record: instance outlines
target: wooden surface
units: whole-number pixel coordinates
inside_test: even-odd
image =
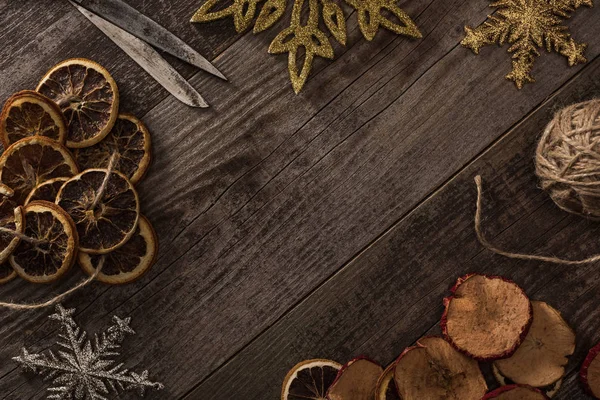
[[[385,365],[424,334],[437,332],[442,298],[459,275],[474,271],[504,275],[520,283],[533,299],[547,301],[561,312],[578,333],[578,344],[558,399],[585,399],[576,374],[587,350],[600,339],[599,264],[571,267],[510,260],[486,252],[477,242],[472,227],[475,199],[474,175],[482,174],[485,187],[485,231],[494,242],[508,249],[579,257],[600,252],[597,224],[561,212],[538,187],[532,161],[536,140],[554,112],[564,105],[600,96],[600,7],[581,9],[568,23],[575,38],[588,44],[588,63],[569,69],[563,57],[543,53],[533,72],[538,81],[519,91],[502,77],[511,69],[506,48],[487,47],[477,57],[459,45],[465,24],[480,25],[490,11],[485,0],[403,0],[400,5],[414,18],[425,38],[414,41],[382,30],[371,43],[361,38],[354,15],[348,12],[348,47],[337,47],[335,61],[317,60],[303,92],[295,96],[288,81],[286,56],[268,56],[267,49],[278,28],[258,35],[235,33],[230,20],[195,26],[187,22],[202,0],[128,0],[130,4],[151,16],[212,60],[231,79],[228,84],[169,58],[213,106],[207,110],[190,109],[173,99],[65,1],[47,0],[0,1],[0,98],[36,85],[40,76],[57,61],[73,56],[93,58],[113,72],[122,93],[122,109],[140,115],[153,133],[154,163],[140,189],[142,208],[160,234],[160,259],[146,277],[123,288],[94,284],[66,300],[64,306],[77,308],[76,319],[90,332],[100,331],[114,315],[131,316],[137,334],[127,340],[122,354],[128,368],[151,371],[151,377],[164,383],[166,390],[149,394],[148,399],[277,399],[284,374],[297,362],[310,357],[327,357],[343,362],[363,353]],[[35,375],[23,373],[11,359],[24,346],[38,353],[52,346],[57,326],[46,319],[50,310],[15,312],[0,310],[0,397],[8,399],[45,398],[45,383]],[[77,282],[84,275],[76,269],[67,279],[47,287],[16,281],[0,288],[1,299],[31,301],[45,298]]]

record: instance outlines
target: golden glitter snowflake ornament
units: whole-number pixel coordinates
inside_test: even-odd
[[[308,77],[315,57],[334,59],[334,51],[326,31],[342,45],[346,45],[346,25],[345,16],[339,4],[332,0],[294,0],[291,19],[288,27],[281,31],[272,42],[269,48],[269,53],[273,54],[288,53],[288,68],[293,88],[297,94],[302,88]],[[347,0],[345,1],[357,11],[359,27],[366,40],[372,40],[381,26],[393,32],[415,38],[422,38],[421,34],[409,15],[397,6],[397,0]],[[235,0],[227,7],[222,6],[230,0],[208,0],[192,17],[192,22],[206,22],[232,16],[237,32],[241,32],[251,27],[262,0]],[[253,33],[259,33],[273,26],[283,15],[287,6],[287,0],[266,0],[263,5],[254,24]],[[299,66],[298,58],[304,59]],[[304,22],[302,16],[308,16]]]
[[[574,41],[568,32],[568,28],[562,24],[564,19],[568,19],[573,11],[583,5],[592,7],[592,0],[501,0],[490,5],[498,9],[496,15],[489,16],[487,20],[477,28],[465,27],[466,37],[462,40],[461,44],[478,54],[481,47],[491,44],[503,45],[505,42],[510,44],[508,51],[513,54],[512,71],[505,77],[514,82],[520,90],[525,83],[536,81],[530,74],[536,57],[540,56],[539,48],[545,48],[549,52],[553,51],[567,57],[570,67],[587,61],[583,54],[587,45]]]

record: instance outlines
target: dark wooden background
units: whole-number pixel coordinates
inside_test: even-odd
[[[475,201],[474,175],[482,174],[485,186],[485,230],[492,240],[507,249],[577,258],[600,252],[599,225],[561,212],[539,188],[534,174],[533,155],[537,138],[556,110],[567,104],[600,96],[600,7],[580,9],[569,22],[574,38],[589,43],[587,64],[568,69],[565,59],[555,54],[542,54],[533,72],[538,81],[519,91],[502,77],[511,69],[506,48],[486,47],[478,57],[459,45],[465,24],[478,26],[491,11],[486,0],[404,0],[402,6],[415,20],[425,37],[413,41],[381,30],[372,43],[361,38],[354,15],[348,11],[348,47],[336,47],[335,61],[318,60],[302,93],[295,96],[288,81],[286,56],[268,56],[267,47],[279,28],[259,35],[235,33],[231,19],[195,26],[187,21],[204,0],[127,0],[131,4],[164,25],[211,59],[231,79],[229,84],[170,59],[213,106],[207,110],[191,109],[177,102],[64,0],[0,0],[0,100],[15,91],[33,88],[46,70],[67,57],[88,57],[105,65],[119,82],[123,109],[141,116],[153,133],[154,164],[140,188],[144,211],[159,232],[161,248],[157,264],[143,280],[120,288],[96,283],[68,299],[64,306],[77,309],[76,318],[91,334],[110,324],[111,315],[131,316],[138,335],[128,338],[122,358],[132,370],[150,369],[151,377],[166,384],[166,390],[150,394],[148,399],[277,400],[282,379],[289,368],[302,359],[322,356],[343,362],[363,353],[385,365],[427,332],[437,332],[443,297],[458,276],[473,271],[505,275],[522,285],[533,299],[545,300],[562,312],[579,337],[559,399],[585,399],[576,374],[587,350],[600,339],[600,265],[573,267],[510,260],[491,254],[477,243],[472,226]],[[0,311],[0,395],[7,399],[44,399],[46,384],[36,375],[23,373],[11,359],[24,346],[39,353],[53,346],[57,327],[47,319],[50,310],[25,312]],[[15,281],[0,288],[1,300],[32,301],[45,298],[81,280],[82,274],[76,268],[69,278],[48,287]]]

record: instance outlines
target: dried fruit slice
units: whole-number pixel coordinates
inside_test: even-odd
[[[562,378],[550,385],[543,387],[537,388],[541,391],[549,398],[552,398],[558,391],[561,387],[563,382]],[[512,385],[516,383],[508,378],[503,376],[494,364],[492,367],[493,374],[497,381],[501,386]]]
[[[23,204],[30,192],[41,183],[57,177],[70,177],[78,173],[76,164],[70,152],[61,144],[43,137],[37,136],[23,139],[9,147],[0,158],[0,180],[14,190],[14,201],[18,204]]]
[[[24,209],[25,217],[25,225],[24,234],[28,239],[22,238],[19,244],[10,257],[10,262],[17,274],[26,280],[35,283],[46,283],[54,281],[66,273],[74,263],[78,245],[78,236],[73,222],[67,213],[53,203],[42,201],[30,202]]]
[[[1,264],[0,265],[0,284],[3,284],[8,282],[14,279],[17,275],[16,273],[8,261],[5,262]]]
[[[480,400],[487,390],[487,386],[477,362],[460,353],[441,337],[427,337],[418,341],[417,345],[406,349],[401,355],[396,363],[394,379],[401,399],[458,400]]]
[[[85,272],[91,276],[102,262],[102,271],[98,274],[96,279],[102,282],[112,284],[124,284],[133,281],[141,276],[153,265],[158,249],[158,241],[154,229],[146,217],[140,215],[137,228],[135,233],[124,245],[113,251],[105,255],[91,255],[83,252],[79,252],[78,259],[80,265]]]
[[[600,357],[597,356],[600,354],[600,343],[592,348],[589,352],[584,362],[580,371],[580,378],[590,395],[597,399],[600,399]]]
[[[479,361],[489,361],[509,357],[513,354],[526,336],[532,320],[532,310],[530,301],[521,288],[513,282],[501,277],[472,274],[458,279],[456,284],[452,290],[453,295],[444,300],[445,309],[441,322],[442,331],[447,340],[460,351]]]
[[[114,126],[107,136],[101,141],[93,146],[76,150],[74,154],[77,162],[82,170],[92,168],[107,168],[109,161],[113,154],[117,154],[114,168],[122,173],[129,178],[134,185],[144,176],[150,164],[151,156],[151,140],[150,135],[146,127],[141,120],[132,115],[126,114],[120,114]]]
[[[485,395],[481,400],[489,400],[493,399],[500,400],[547,400],[547,397],[538,389],[525,386],[521,385],[514,384],[501,387]]]
[[[0,264],[6,263],[10,255],[18,245],[19,241],[19,234],[22,234],[24,229],[24,220],[23,209],[12,200],[13,192],[10,188],[0,183]],[[8,279],[9,273],[4,274],[0,273],[0,280],[3,275],[5,279]]]
[[[301,362],[296,365],[289,371],[284,380],[282,387],[281,400],[324,400],[327,390],[336,378],[338,372],[342,366],[338,363],[334,361],[322,359],[314,359]]]
[[[371,400],[374,398],[377,382],[383,372],[383,368],[378,364],[363,357],[352,360],[341,368],[334,382],[330,387],[327,393],[327,400]]]
[[[60,108],[64,114],[68,124],[67,147],[80,148],[94,145],[103,139],[112,128],[118,115],[119,99],[119,94],[116,82],[105,68],[93,61],[85,59],[70,59],[61,62],[48,71],[37,86],[37,91],[54,101]]]
[[[51,202],[55,202],[58,193],[63,184],[71,178],[68,177],[58,177],[44,182],[37,186],[33,189],[25,200],[24,204],[27,205],[30,201],[42,200]]]
[[[401,400],[398,393],[394,380],[394,374],[396,366],[396,363],[392,363],[386,368],[380,377],[376,385],[375,400]]]
[[[563,377],[568,360],[568,356],[572,355],[575,349],[575,333],[561,316],[559,312],[544,302],[532,301],[533,320],[527,335],[515,353],[509,358],[495,361],[494,365],[500,375],[517,384],[523,384],[538,388],[542,388],[553,385]]]
[[[110,174],[104,169],[89,169],[72,178],[63,185],[57,196],[56,203],[70,215],[75,222],[80,239],[80,250],[92,254],[106,254],[115,250],[126,243],[134,235],[138,223],[139,211],[139,202],[137,193],[130,181],[121,173],[113,170]]]
[[[21,91],[10,97],[5,104],[0,117],[0,137],[5,149],[22,138],[33,136],[43,136],[58,142],[64,145],[68,128],[62,112],[54,102],[39,93],[32,91]]]

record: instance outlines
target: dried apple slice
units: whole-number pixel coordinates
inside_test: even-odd
[[[561,387],[564,379],[559,379],[559,380],[550,385],[543,387],[537,388],[545,394],[548,398],[552,398],[558,391]],[[492,364],[492,371],[495,378],[498,383],[502,386],[506,386],[515,384],[516,383],[501,374],[496,366]]]
[[[327,393],[327,400],[370,400],[374,399],[377,382],[383,372],[383,368],[376,363],[364,357],[360,357],[350,361],[341,368],[334,382],[330,387]]]
[[[575,349],[575,333],[561,316],[559,312],[546,303],[538,301],[532,301],[533,319],[529,332],[515,353],[509,358],[495,361],[494,366],[497,370],[498,375],[515,383],[540,388],[553,387],[564,375],[566,366],[568,362],[568,356],[572,355]]]
[[[444,299],[445,310],[441,322],[441,327],[445,337],[458,350],[479,361],[492,361],[498,359],[510,357],[517,349],[527,334],[532,318],[532,309],[530,301],[522,289],[513,282],[501,277],[472,274],[458,279],[452,291],[452,296]]]
[[[68,131],[66,145],[71,148],[79,148],[91,146],[102,140],[112,128],[118,115],[119,99],[119,94],[116,82],[107,70],[96,62],[85,59],[70,59],[61,62],[48,71],[38,85],[36,90],[58,104],[66,119],[68,126]]]
[[[57,142],[41,136],[37,136],[23,139],[12,145],[0,156],[0,180],[14,190],[13,200],[18,204],[22,205],[31,191],[43,182],[58,177],[70,177],[78,173],[77,165],[70,152],[63,146]]]
[[[107,168],[112,155],[117,154],[114,169],[123,173],[135,185],[145,174],[150,164],[151,158],[151,138],[148,130],[141,120],[130,114],[120,114],[114,126],[107,136],[97,144],[87,148],[77,149],[74,153],[77,163],[82,170],[90,168]]]
[[[600,399],[600,357],[597,356],[600,354],[600,342],[590,350],[584,362],[580,371],[580,378],[585,387],[590,395],[597,399]]]
[[[94,274],[101,262],[102,268],[96,279],[102,282],[110,284],[123,284],[131,282],[137,279],[147,272],[154,262],[158,249],[158,240],[155,232],[149,221],[141,214],[135,234],[124,245],[113,251],[104,255],[91,255],[83,252],[79,252],[78,258],[80,266],[90,276]]]
[[[75,222],[80,239],[80,250],[90,254],[106,254],[115,250],[126,243],[135,233],[139,216],[139,201],[137,193],[130,181],[122,173],[113,170],[110,174],[107,169],[89,169],[72,178],[62,186],[57,196],[56,203],[70,215]]]
[[[73,221],[66,212],[53,203],[42,201],[30,202],[24,209],[25,223],[24,236],[10,257],[10,263],[19,276],[30,282],[37,283],[48,283],[56,280],[62,276],[71,268],[74,263],[78,246],[78,237]]]
[[[334,361],[323,359],[311,359],[299,363],[292,368],[285,377],[282,387],[281,400],[325,400],[326,392],[335,379],[342,365]]]
[[[22,138],[33,136],[43,136],[58,142],[64,145],[66,139],[67,129],[66,122],[62,112],[54,102],[39,93],[32,91],[22,91],[15,94],[8,99],[3,108],[0,118],[0,137],[5,149]]]
[[[3,284],[8,282],[14,279],[17,275],[16,273],[8,261],[5,262],[1,264],[0,265],[0,284]]]
[[[401,400],[398,393],[394,380],[394,374],[396,366],[396,363],[394,362],[387,367],[382,374],[379,379],[376,385],[375,400]]]
[[[55,202],[58,193],[63,184],[71,178],[67,177],[59,177],[57,178],[51,179],[40,184],[33,189],[25,200],[24,204],[26,205],[30,202],[40,200],[52,202]]]
[[[489,400],[493,399],[500,400],[547,400],[548,398],[538,389],[522,385],[513,384],[501,387],[485,395],[481,400]]]
[[[394,377],[400,398],[405,400],[418,399],[441,400],[449,399],[456,400],[480,400],[487,390],[487,385],[477,362],[460,353],[441,337],[426,337],[418,341],[416,346],[407,348],[401,355],[396,362]]]

